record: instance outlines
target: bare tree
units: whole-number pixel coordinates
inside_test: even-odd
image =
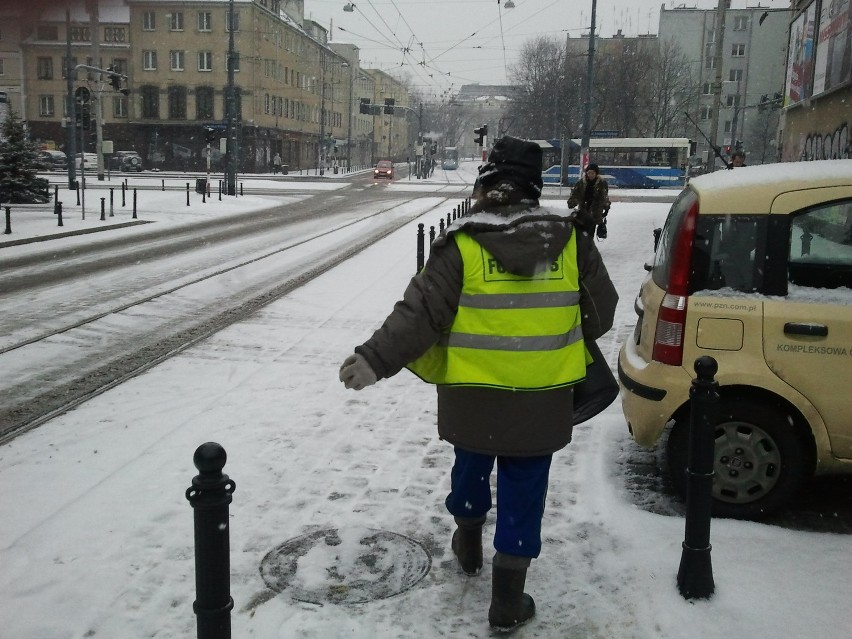
[[[695,109],[699,99],[700,87],[692,72],[692,67],[687,56],[674,40],[666,40],[655,55],[654,70],[651,89],[652,99],[649,105],[653,137],[682,137],[689,128],[684,113]]]

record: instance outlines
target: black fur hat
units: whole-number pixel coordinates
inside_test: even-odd
[[[594,170],[599,176],[600,172],[599,167],[596,163],[590,163],[586,166],[585,171]]]
[[[506,180],[515,184],[527,195],[535,199],[540,197],[543,185],[542,174],[542,151],[540,146],[536,143],[508,136],[504,136],[495,142],[486,163],[479,168],[479,174],[474,189],[479,186],[488,187],[502,180]]]

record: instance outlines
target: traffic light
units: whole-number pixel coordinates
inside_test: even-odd
[[[75,107],[76,125],[84,129],[89,129],[91,122],[91,98],[89,90],[85,87],[78,87],[75,91]]]
[[[431,146],[431,154],[433,154],[433,155],[437,153],[437,143],[435,142],[433,142]]]
[[[219,134],[215,128],[208,126],[204,127],[205,138],[205,142],[208,144],[214,143],[219,136]]]
[[[364,114],[372,114],[371,105],[371,98],[361,98],[360,100],[359,113]]]
[[[107,70],[109,73],[109,82],[113,89],[118,92],[126,96],[128,93],[128,89],[121,87],[121,82],[123,77],[113,66],[109,66]]]
[[[384,114],[389,115],[394,115],[394,110],[395,98],[385,98],[384,103],[385,103],[384,110]]]
[[[481,127],[473,129],[476,136],[474,141],[477,145],[484,146],[484,140],[487,135],[487,125],[482,125]]]

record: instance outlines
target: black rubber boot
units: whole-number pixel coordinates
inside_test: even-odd
[[[525,623],[535,615],[535,605],[531,596],[523,592],[525,583],[527,568],[530,562],[529,558],[503,554],[498,552],[493,559],[492,584],[492,599],[489,611],[489,624],[497,632],[509,632]]]
[[[455,521],[459,527],[453,532],[451,547],[458,560],[460,566],[464,573],[470,576],[475,576],[481,571],[483,564],[482,539],[482,533],[485,517],[477,518],[466,518],[456,517]]]

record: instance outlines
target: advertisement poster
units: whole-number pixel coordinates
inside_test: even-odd
[[[814,67],[816,12],[816,2],[812,2],[796,19],[791,26],[788,50],[787,73],[784,106],[795,104],[811,96],[811,84],[813,77]]]
[[[818,29],[814,74],[813,96],[814,96],[842,85],[852,80],[852,0],[823,0]]]

